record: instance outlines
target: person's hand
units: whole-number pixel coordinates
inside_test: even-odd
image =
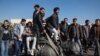
[[[60,30],[58,29],[57,30],[60,34]]]
[[[64,33],[62,32],[61,33],[64,37]]]
[[[46,33],[46,30],[44,30],[42,31]]]
[[[25,34],[28,36],[31,34],[27,33]]]
[[[18,35],[18,39],[21,39],[21,37],[22,36]]]

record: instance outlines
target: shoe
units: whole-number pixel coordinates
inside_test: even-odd
[[[32,49],[31,51],[31,55],[34,56],[35,50],[36,49]]]
[[[28,48],[27,51],[28,53],[26,54],[30,54],[31,52],[30,48],[29,50]]]

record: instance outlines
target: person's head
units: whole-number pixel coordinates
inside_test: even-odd
[[[90,24],[90,20],[85,20],[85,24],[88,25]]]
[[[37,12],[40,8],[40,7],[37,3],[34,7],[34,8]]]
[[[26,19],[22,19],[21,22],[22,25],[25,25],[26,23]]]
[[[8,20],[4,20],[2,27],[6,29],[8,29],[10,24]]]
[[[98,27],[99,24],[100,27],[100,19],[96,19],[95,22],[95,23]]]
[[[77,24],[77,18],[73,18],[73,24]]]
[[[45,10],[42,6],[40,9],[40,13],[44,16],[45,14]]]
[[[3,25],[5,27],[9,26],[9,21],[8,20],[4,20]]]
[[[32,22],[30,20],[26,25],[27,27],[31,27],[32,26]]]
[[[59,13],[60,8],[59,7],[55,7],[53,11],[54,11],[54,13],[58,15]]]
[[[68,20],[68,18],[64,18],[64,19],[65,24]]]

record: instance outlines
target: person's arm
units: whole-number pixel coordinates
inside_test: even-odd
[[[92,42],[94,40],[95,36],[94,37],[95,33],[94,26],[92,26],[89,33],[90,37],[89,38]]]
[[[0,27],[0,36],[2,32],[2,27]]]
[[[60,28],[59,23],[59,18],[57,16],[57,25],[56,29]]]
[[[14,35],[18,36],[18,31],[17,33],[18,28],[17,24],[14,29]]]
[[[12,30],[10,26],[9,31],[9,40],[10,40],[14,39],[12,37],[12,32],[13,28]]]
[[[0,39],[2,39],[3,34],[3,30],[1,26],[0,28]]]
[[[36,15],[38,14],[35,10],[33,13],[33,24],[36,19]]]
[[[25,27],[23,34],[21,35],[25,35],[30,36],[32,35],[32,31],[30,29],[26,28]]]
[[[20,30],[19,25],[16,25],[14,29],[14,31],[15,39],[19,39],[20,35],[20,31],[19,33]]]
[[[79,25],[79,37],[82,41],[83,37],[83,32],[82,27],[83,26]]]
[[[71,39],[70,34],[71,34],[71,30],[72,26],[70,25],[69,25],[67,33],[67,37],[70,39]]]
[[[27,35],[26,31],[28,30],[25,28],[22,34],[23,35]]]
[[[37,17],[38,23],[40,24],[38,24],[41,29],[44,30],[44,28],[42,22],[42,18],[38,13]]]

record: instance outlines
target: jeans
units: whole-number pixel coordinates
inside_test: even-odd
[[[99,43],[100,40],[99,39],[95,39],[95,47],[96,45],[95,50],[94,56],[100,56],[100,41]]]
[[[73,42],[77,42],[80,48],[80,54],[83,55],[83,51],[80,39],[76,38],[78,39],[73,38],[72,41]]]
[[[22,41],[18,40],[15,40],[15,49],[16,51],[15,52],[16,56],[20,56],[21,55],[22,47],[21,49],[22,45]]]
[[[37,38],[35,37],[27,37],[26,41],[27,39],[27,48],[30,49],[29,45],[30,47],[30,44],[29,44],[31,40],[33,40],[32,49],[36,49],[36,44]]]
[[[1,45],[1,56],[8,56],[8,51],[9,41],[7,40],[2,40]]]

